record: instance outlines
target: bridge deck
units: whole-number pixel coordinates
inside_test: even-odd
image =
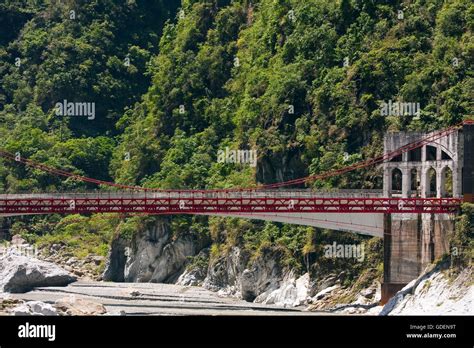
[[[383,213],[452,213],[458,211],[460,199],[440,198],[384,198],[379,190],[348,190],[326,191],[295,190],[235,191],[174,191],[145,192],[141,191],[133,192],[128,191],[72,193],[46,193],[0,194],[0,216],[40,214],[120,213],[129,214],[195,214],[215,216],[228,216],[273,221],[367,234],[381,237],[383,233]]]
[[[202,191],[114,192],[72,193],[50,193],[0,194],[0,214],[101,213],[112,212],[123,213],[170,214],[223,213],[348,213],[450,213],[457,211],[461,200],[452,198],[389,198],[381,197],[379,191],[341,191],[327,192],[304,190],[281,190],[273,191]]]

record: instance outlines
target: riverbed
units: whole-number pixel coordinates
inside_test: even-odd
[[[10,294],[10,297],[27,301],[40,301],[52,304],[57,300],[65,297],[72,296],[89,300],[103,304],[107,310],[108,314],[115,315],[241,315],[314,315],[329,314],[326,312],[307,312],[304,307],[298,308],[285,308],[272,305],[266,305],[248,302],[234,297],[221,296],[217,293],[205,289],[201,287],[154,283],[122,283],[91,281],[79,281],[64,287],[41,287],[29,292],[21,294]]]

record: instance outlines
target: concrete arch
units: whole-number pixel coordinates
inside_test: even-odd
[[[448,148],[442,144],[437,142],[431,142],[426,144],[428,146],[436,147],[438,149],[436,150],[441,150],[445,152],[446,154],[450,156],[453,161],[456,157],[456,153],[452,151]]]

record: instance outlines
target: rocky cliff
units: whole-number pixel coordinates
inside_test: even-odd
[[[281,251],[271,248],[253,258],[245,249],[236,246],[231,248],[228,252],[215,258],[210,257],[209,249],[204,241],[190,235],[175,237],[171,235],[169,226],[165,220],[161,220],[152,226],[134,235],[130,242],[118,236],[112,243],[106,267],[103,276],[104,280],[132,282],[152,282],[175,283],[182,285],[198,285],[210,290],[256,302],[283,302],[282,296],[278,297],[275,292],[284,284],[288,288],[288,282],[295,283],[296,278],[293,272],[281,263],[282,257]],[[189,257],[203,261],[189,264]],[[268,295],[276,299],[267,301]]]
[[[173,237],[168,224],[166,220],[158,220],[155,224],[135,234],[130,242],[119,236],[112,242],[107,264],[103,276],[104,280],[132,282],[155,282],[172,283],[176,281],[183,271],[188,257],[196,255],[203,247],[202,241],[191,235]]]
[[[284,252],[277,247],[269,247],[254,255],[241,246],[235,246],[224,252],[212,256],[208,244],[192,235],[172,236],[167,220],[161,220],[153,225],[135,234],[130,242],[120,236],[113,241],[103,279],[109,281],[174,283],[187,286],[200,286],[227,296],[233,296],[252,302],[291,307],[319,303],[327,301],[333,290],[344,295],[341,284],[345,276],[344,272],[337,274],[321,274],[317,276],[306,273],[302,274],[284,264]],[[327,308],[326,303],[318,308]],[[368,298],[375,294],[375,289]],[[374,279],[377,275],[371,275]]]

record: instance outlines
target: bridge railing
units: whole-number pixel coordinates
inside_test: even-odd
[[[11,198],[17,199],[42,198],[75,199],[87,198],[110,199],[120,199],[125,198],[129,199],[138,198],[150,198],[154,199],[161,198],[178,198],[188,199],[193,198],[200,199],[231,198],[239,199],[242,198],[291,198],[295,197],[304,198],[324,197],[331,198],[369,198],[382,197],[382,190],[321,190],[297,189],[295,190],[251,190],[231,191],[181,190],[143,191],[103,191],[65,192],[24,193],[14,194],[10,193],[4,194],[0,194],[0,198],[6,199]]]

